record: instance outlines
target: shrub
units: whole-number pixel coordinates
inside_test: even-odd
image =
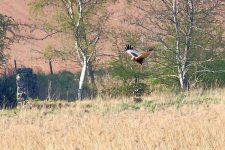
[[[16,79],[14,74],[13,76],[9,76],[3,77],[0,78],[0,108],[11,108],[15,107],[17,103],[16,98]]]

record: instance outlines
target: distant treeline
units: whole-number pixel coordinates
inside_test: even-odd
[[[126,66],[122,63],[116,62],[111,63],[110,67],[105,69],[100,69],[95,71],[95,83],[96,85],[94,91],[94,96],[108,97],[133,96],[135,89],[143,89],[145,94],[149,94],[153,91],[168,91],[179,92],[179,88],[178,79],[170,76],[163,77],[163,78],[159,76],[160,72],[155,72],[148,65],[142,70],[138,65],[131,68]],[[80,72],[74,74],[70,72],[66,71],[59,72],[61,73],[47,75],[43,74],[37,74],[37,99],[42,100],[59,100],[74,101],[78,99],[77,93],[79,84],[79,76]],[[220,72],[206,72],[199,74],[197,72],[193,71],[195,75],[190,77],[190,81],[192,88],[206,88],[225,87],[225,72],[221,71],[225,69],[225,61],[217,61],[217,63],[208,63],[207,67],[212,69],[215,68],[221,70]],[[16,75],[11,75],[9,76],[5,76],[0,78],[0,107],[15,107],[17,102],[16,97],[17,88],[16,83]],[[92,96],[90,84],[88,81],[84,86],[84,98],[88,99]]]

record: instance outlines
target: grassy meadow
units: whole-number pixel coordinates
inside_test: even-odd
[[[15,109],[11,110],[0,110],[0,144],[1,150],[147,150],[156,149],[161,150],[200,149],[204,150],[219,149],[225,149],[225,89],[216,89],[207,91],[197,90],[185,95],[172,93],[152,93],[151,95],[143,97],[143,102],[139,103],[133,102],[132,98],[123,98],[119,99],[105,98],[98,98],[92,101],[88,100],[72,102],[54,101],[30,101],[24,106],[19,106]]]

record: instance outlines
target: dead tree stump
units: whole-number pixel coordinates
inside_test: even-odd
[[[33,99],[37,97],[37,78],[35,74],[33,74],[33,72],[31,68],[19,68],[16,70],[17,76],[16,75],[17,92],[17,99],[18,103],[26,101],[28,98],[32,98]]]

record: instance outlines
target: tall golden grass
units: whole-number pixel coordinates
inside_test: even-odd
[[[0,111],[0,149],[3,150],[92,150],[145,150],[158,149],[162,150],[187,149],[225,149],[225,118],[224,93],[225,89],[218,89],[206,92],[200,91],[190,93],[186,96],[167,93],[159,94],[153,94],[148,97],[144,97],[143,103],[135,103],[130,99],[126,98],[105,100],[100,98],[93,101],[87,101],[89,100],[68,103],[64,102],[31,102],[27,107],[23,107],[12,110],[4,110]]]

